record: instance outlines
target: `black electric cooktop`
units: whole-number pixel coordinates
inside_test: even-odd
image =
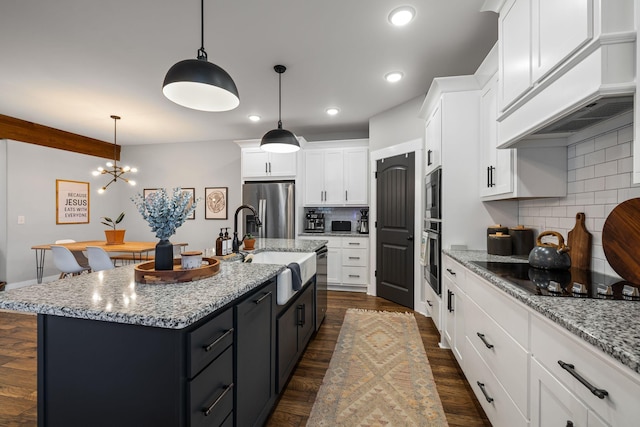
[[[621,300],[640,301],[640,285],[631,283],[618,278],[591,271],[572,268],[568,270],[547,270],[535,268],[526,263],[513,263],[478,261],[470,261],[474,264],[491,272],[514,285],[534,295],[557,297],[594,298],[609,300]]]

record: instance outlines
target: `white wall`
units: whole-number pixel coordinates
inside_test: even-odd
[[[157,241],[146,221],[141,217],[131,199],[136,193],[141,193],[146,188],[165,188],[170,189],[176,187],[195,188],[196,197],[201,199],[196,209],[195,220],[186,220],[170,240],[175,243],[186,242],[189,250],[200,250],[213,247],[221,227],[229,227],[230,236],[233,231],[233,217],[235,210],[241,203],[241,151],[239,146],[231,141],[199,142],[151,145],[123,146],[123,156],[128,164],[136,166],[139,170],[136,179],[137,187],[123,186],[122,201],[122,209],[127,213],[122,228],[127,228],[126,240],[135,241]],[[205,187],[228,187],[228,220],[206,220],[204,203]]]
[[[586,228],[593,236],[592,259],[592,269],[613,276],[617,276],[606,260],[602,246],[602,231],[606,218],[618,204],[632,198],[640,197],[640,186],[631,186],[631,179],[633,156],[632,148],[633,132],[633,125],[629,124],[568,146],[568,196],[561,198],[557,198],[520,201],[519,208],[520,223],[535,229],[537,233],[547,230],[560,231],[566,240],[568,232],[575,226],[575,213],[584,212],[586,217]]]
[[[373,117],[369,120],[369,146],[370,152],[393,146],[403,142],[424,138],[425,121],[417,116],[424,100],[424,94],[408,101],[391,109],[381,113]]]

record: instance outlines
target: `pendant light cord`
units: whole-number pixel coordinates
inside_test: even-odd
[[[204,0],[201,0],[201,46],[199,50],[198,48],[197,59],[202,60],[207,60],[207,54],[204,47]]]
[[[279,112],[278,129],[282,129],[281,112],[281,81],[282,73],[278,73],[279,79]]]

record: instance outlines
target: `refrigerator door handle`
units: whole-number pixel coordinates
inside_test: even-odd
[[[259,202],[258,213],[259,219],[262,225],[258,229],[258,235],[261,239],[265,237],[266,227],[266,199],[260,199]]]

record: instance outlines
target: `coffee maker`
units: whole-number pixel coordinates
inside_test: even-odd
[[[305,232],[315,232],[320,233],[324,232],[324,213],[316,213],[315,210],[309,210],[306,214],[305,228]]]
[[[361,215],[360,219],[358,223],[357,231],[362,234],[369,234],[369,230],[368,209],[364,209],[360,210]]]

